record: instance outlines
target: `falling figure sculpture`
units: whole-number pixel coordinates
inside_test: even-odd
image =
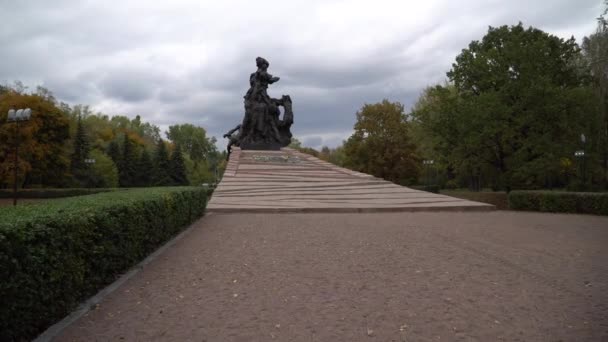
[[[229,147],[238,146],[244,150],[277,150],[290,144],[292,135],[289,129],[293,123],[292,101],[289,95],[284,95],[279,99],[270,98],[267,91],[269,85],[279,81],[280,77],[275,77],[268,73],[269,62],[260,56],[256,58],[257,71],[250,75],[250,87],[244,97],[245,114],[242,123],[238,129],[239,133],[235,138],[233,134],[237,129],[232,130],[223,137],[230,138]],[[283,119],[281,120],[279,107],[284,107]]]

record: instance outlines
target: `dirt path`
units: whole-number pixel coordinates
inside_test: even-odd
[[[507,212],[482,213],[312,214],[214,214],[200,220],[187,235],[109,297],[98,307],[64,331],[59,341],[438,341],[608,341],[608,217]]]

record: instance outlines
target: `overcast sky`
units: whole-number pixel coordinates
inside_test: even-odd
[[[482,39],[489,26],[512,25],[522,22],[564,38],[574,37],[579,41],[594,30],[596,18],[603,8],[601,0],[471,0],[365,1],[295,0],[284,1],[174,0],[170,1],[136,0],[109,1],[27,0],[0,0],[0,83],[11,83],[17,79],[29,86],[43,85],[53,91],[59,100],[72,104],[87,104],[107,114],[138,115],[164,129],[172,124],[191,123],[205,127],[211,135],[218,137],[241,121],[243,114],[242,97],[247,90],[249,74],[255,71],[255,57],[262,56],[269,60],[271,74],[282,78],[268,89],[273,98],[289,93],[293,101],[295,121],[292,131],[306,146],[337,145],[351,134],[356,112],[363,104],[387,99],[401,102],[410,108],[424,87],[443,81],[457,54],[472,40]]]

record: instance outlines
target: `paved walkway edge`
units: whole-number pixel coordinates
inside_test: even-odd
[[[220,214],[235,213],[266,213],[270,214],[275,213],[346,213],[362,213],[417,212],[436,212],[440,211],[445,212],[493,211],[496,209],[494,205],[488,204],[484,205],[482,204],[475,206],[462,206],[416,207],[383,207],[361,208],[354,207],[350,208],[346,207],[320,208],[237,208],[217,208],[207,209],[207,212]]]
[[[133,267],[114,282],[104,288],[95,295],[79,305],[75,310],[63,319],[50,327],[33,340],[35,342],[44,342],[51,341],[60,334],[67,327],[83,316],[109,295],[115,291],[123,284],[136,275],[147,265],[153,261],[167,249],[187,235],[193,228],[196,222],[201,219],[212,214],[205,211],[205,215],[194,222],[188,227],[155,251],[138,264]]]

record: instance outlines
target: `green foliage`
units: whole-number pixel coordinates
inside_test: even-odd
[[[497,192],[489,191],[477,191],[455,190],[441,190],[441,194],[449,196],[473,201],[491,204],[495,206],[499,210],[505,210],[509,209],[508,202],[508,196],[506,192],[501,191]]]
[[[141,154],[137,164],[137,171],[136,169],[137,178],[135,184],[137,186],[150,186],[152,183],[152,173],[154,170],[154,166],[152,160],[148,151],[144,148]]]
[[[118,142],[117,142],[113,140],[109,144],[107,151],[108,156],[112,159],[112,160],[117,166],[121,161],[122,157],[121,156],[120,148]]]
[[[153,184],[157,186],[166,186],[172,184],[172,180],[169,172],[170,168],[170,164],[169,157],[165,143],[163,140],[158,140],[157,146],[154,158]]]
[[[602,188],[608,189],[608,24],[605,18],[606,10],[598,19],[598,25],[595,33],[583,39],[582,48],[583,55],[581,68],[583,74],[589,74],[591,77],[594,91],[596,96],[594,101],[598,106],[598,114],[591,125],[595,130],[588,132],[592,142],[597,144],[598,159],[600,160],[600,173],[599,177]]]
[[[49,325],[68,314],[81,301],[97,291],[202,215],[206,204],[207,189],[192,187],[138,189],[112,192],[46,202],[42,204],[0,208],[0,273],[0,296],[3,300],[0,310],[0,340],[23,340],[32,338]]]
[[[89,178],[91,187],[106,188],[113,188],[119,186],[119,176],[117,167],[111,158],[101,151],[96,149],[90,152],[90,158],[95,160],[95,163],[91,164],[89,170],[90,174]]]
[[[289,143],[288,147],[291,148],[298,150],[302,148],[302,144],[301,141],[294,137],[292,137],[291,140],[290,145]]]
[[[214,178],[214,173],[210,169],[207,163],[204,161],[197,162],[193,161],[186,155],[184,159],[187,172],[188,181],[190,185],[200,186],[201,184],[208,183],[213,183],[215,179]]]
[[[193,161],[199,161],[209,158],[211,153],[216,152],[215,142],[215,138],[208,139],[204,128],[192,125],[193,124],[182,124],[170,126],[167,132],[167,138],[177,145],[181,146]]]
[[[89,156],[90,148],[86,133],[80,115],[77,122],[77,129],[73,143],[73,152],[71,158],[70,170],[75,179],[81,186],[85,186],[89,185],[90,179],[89,165],[85,161]]]
[[[171,157],[169,164],[170,175],[173,185],[188,185],[188,179],[186,173],[186,168],[183,155],[181,150],[180,145],[176,145]]]
[[[608,193],[594,193],[550,191],[511,191],[508,196],[509,208],[515,210],[524,210],[550,212],[574,213],[603,215],[608,215]]]
[[[123,147],[121,153],[121,157],[120,161],[118,165],[119,175],[119,182],[121,187],[131,187],[136,185],[137,171],[137,165],[138,159],[136,154],[135,147],[133,143],[129,137],[126,133],[123,140]]]
[[[416,148],[409,135],[409,125],[406,119],[403,105],[397,102],[393,103],[385,99],[381,103],[371,104],[365,104],[357,114],[357,121],[354,127],[355,133],[344,143],[345,166],[358,171],[374,175],[399,184],[409,184],[418,177],[420,169],[420,160],[416,153]]]
[[[420,142],[424,154],[437,160],[447,181],[459,178],[468,182],[472,188],[478,189],[484,184],[495,189],[533,189],[564,186],[570,181],[563,167],[564,158],[570,158],[579,146],[580,133],[596,130],[593,123],[598,109],[593,103],[593,94],[576,63],[582,57],[574,39],[564,40],[533,28],[526,29],[520,25],[491,28],[481,41],[473,41],[457,58],[448,75],[453,84],[427,88],[412,112],[415,136]],[[585,148],[591,156],[597,148],[595,141],[593,146],[587,144]]]

